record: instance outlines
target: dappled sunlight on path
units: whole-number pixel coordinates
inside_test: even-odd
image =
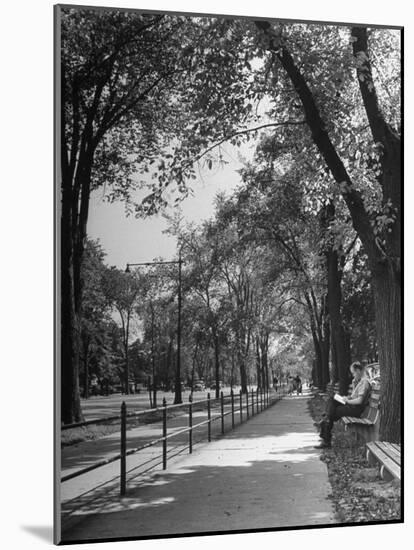
[[[120,498],[117,489],[101,495],[69,518],[63,539],[71,541],[124,536],[136,537],[169,534],[215,532],[262,529],[304,525],[323,525],[336,522],[329,496],[330,488],[325,464],[319,460],[319,452],[313,448],[318,439],[307,409],[307,400],[299,396],[286,399],[239,426],[224,437],[210,443],[197,446],[193,454],[182,456],[169,463],[168,469],[128,481],[126,497]]]

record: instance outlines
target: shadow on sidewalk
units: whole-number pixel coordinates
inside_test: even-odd
[[[99,496],[83,511],[73,518],[63,531],[63,541],[74,541],[106,538],[151,536],[190,533],[222,532],[236,530],[268,529],[291,526],[333,523],[331,506],[326,502],[329,489],[325,468],[319,459],[319,453],[314,450],[315,434],[313,428],[297,432],[284,430],[276,436],[248,434],[226,440],[226,446],[219,452],[209,453],[208,446],[197,456],[192,455],[178,464],[169,471],[155,473],[145,479],[128,481],[127,496],[122,498],[115,492]],[[250,440],[254,441],[254,447],[248,444]]]

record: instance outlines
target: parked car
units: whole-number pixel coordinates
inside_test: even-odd
[[[205,384],[201,382],[196,382],[193,387],[193,391],[204,391],[205,389]]]

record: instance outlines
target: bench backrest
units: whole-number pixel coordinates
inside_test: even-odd
[[[379,415],[380,401],[380,387],[372,387],[370,394],[369,401],[361,416],[363,418],[365,418],[375,423]]]

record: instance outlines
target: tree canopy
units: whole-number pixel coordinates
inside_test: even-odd
[[[99,322],[92,315],[84,292],[89,288],[99,304],[103,295],[119,312],[125,383],[129,383],[130,320],[133,315],[144,325],[135,349],[151,358],[152,373],[161,368],[163,384],[168,385],[174,370],[175,339],[174,275],[159,272],[158,285],[137,275],[132,278],[115,269],[104,269],[104,290],[95,293],[93,270],[85,271],[87,225],[91,190],[102,189],[106,201],[124,200],[126,213],[147,217],[186,198],[201,164],[208,170],[225,162],[220,149],[225,142],[237,146],[254,139],[255,157],[240,170],[240,186],[230,197],[218,197],[214,218],[200,225],[171,225],[183,257],[184,322],[193,327],[184,335],[183,354],[188,381],[200,375],[214,378],[217,389],[221,379],[238,380],[244,392],[252,375],[258,385],[270,383],[272,365],[280,365],[272,351],[283,348],[289,357],[295,345],[298,363],[313,371],[316,382],[323,387],[332,377],[347,387],[347,366],[355,353],[380,359],[385,409],[381,427],[384,437],[393,438],[400,413],[401,147],[400,33],[396,30],[368,27],[129,12],[118,10],[61,8],[61,40],[62,296],[62,378],[66,389],[62,404],[62,421],[80,420],[79,392],[80,322],[90,335],[99,332]]]

